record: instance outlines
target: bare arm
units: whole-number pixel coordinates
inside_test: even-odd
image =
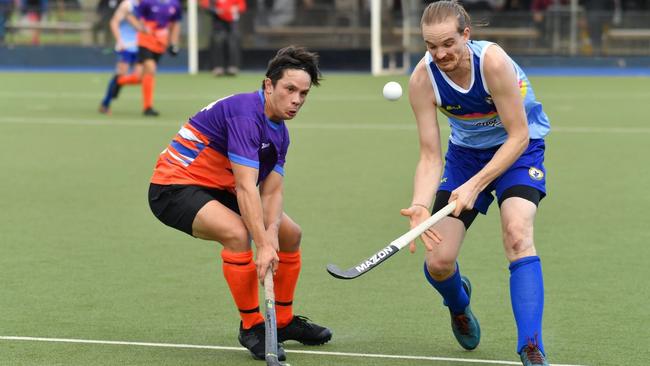
[[[264,223],[269,237],[278,238],[280,223],[283,211],[283,177],[276,172],[272,172],[261,184],[260,186],[262,205],[264,213]],[[280,249],[276,246],[276,250]],[[276,240],[275,244],[278,244]]]
[[[116,50],[122,50],[124,46],[123,46],[120,32],[119,28],[120,22],[126,18],[130,15],[129,2],[127,1],[122,1],[116,10],[112,17],[110,21],[110,28],[113,34],[116,41]]]
[[[127,20],[136,30],[141,32],[145,30],[145,28],[139,20],[131,13],[129,13],[126,17]]]
[[[426,69],[426,65],[422,60],[417,66],[409,82],[409,100],[417,123],[420,151],[414,181],[414,190],[412,204],[430,205],[440,180],[442,166],[439,125],[438,124],[435,95]]]
[[[277,250],[277,233],[274,238],[268,233],[265,227],[263,206],[261,196],[256,184],[258,176],[258,170],[247,166],[232,163],[233,172],[235,177],[237,198],[242,218],[251,236],[256,247],[256,262],[259,280],[263,281],[266,271],[270,269],[275,270],[278,261]]]
[[[180,23],[178,22],[172,22],[170,26],[170,38],[169,40],[171,45],[178,45],[180,36]]]
[[[491,46],[486,52],[484,64],[484,75],[491,95],[502,123],[508,135],[506,140],[487,164],[467,182],[451,193],[450,201],[457,199],[457,207],[453,214],[458,215],[463,210],[472,208],[479,193],[513,164],[518,159],[528,146],[529,138],[528,125],[515,69],[507,54],[499,46]]]
[[[415,226],[430,216],[429,208],[440,181],[442,166],[439,125],[438,124],[435,95],[428,74],[424,60],[420,60],[409,80],[409,99],[417,124],[420,150],[414,178],[413,196],[410,208],[401,211],[403,215],[410,217],[411,228]],[[431,231],[427,231],[425,235],[436,241],[436,235]],[[414,242],[410,244],[411,253],[415,250]],[[431,249],[430,243],[424,241],[426,248]]]

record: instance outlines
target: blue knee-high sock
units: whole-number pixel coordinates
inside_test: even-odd
[[[540,259],[538,256],[529,256],[517,260],[511,263],[509,267],[510,271],[510,290],[512,307],[518,330],[518,336],[517,353],[521,352],[522,348],[526,345],[528,341],[537,342],[539,348],[544,355],[545,353],[542,338],[542,319],[544,303],[544,291],[542,271]]]
[[[458,264],[456,264],[456,271],[452,276],[440,282],[439,282],[432,278],[425,263],[424,266],[424,274],[429,283],[440,293],[444,300],[444,304],[455,314],[463,313],[469,304],[469,298],[462,285],[460,273]]]
[[[109,82],[105,96],[102,100],[101,104],[105,107],[109,107],[111,102],[111,92],[113,88],[115,83],[117,82],[116,77],[113,77]]]

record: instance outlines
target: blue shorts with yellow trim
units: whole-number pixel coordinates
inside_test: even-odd
[[[486,214],[489,206],[494,201],[493,190],[498,198],[510,187],[521,185],[529,186],[537,189],[540,193],[540,198],[546,197],[546,171],[543,164],[544,160],[545,144],[544,139],[531,139],[527,148],[524,152],[505,172],[486,187],[478,196],[474,206],[479,212]],[[492,158],[500,146],[487,149],[475,149],[458,146],[450,142],[445,158],[445,170],[438,191],[452,191],[466,182],[483,168]]]

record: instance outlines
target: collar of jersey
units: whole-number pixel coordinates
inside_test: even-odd
[[[474,84],[475,80],[474,59],[474,53],[468,43],[466,46],[470,54],[470,67],[471,77],[470,84],[468,89],[464,89],[449,78],[447,74],[438,68],[434,61],[434,64],[446,82],[454,89],[460,92],[465,94],[469,92],[472,88]]]
[[[258,92],[262,105],[263,113],[264,117],[267,122],[267,123],[272,129],[277,130],[282,122],[275,122],[271,120],[266,116],[264,112],[265,98],[262,89],[259,89]]]

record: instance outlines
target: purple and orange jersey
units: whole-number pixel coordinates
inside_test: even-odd
[[[147,33],[141,32],[138,33],[138,46],[144,47],[156,53],[164,53],[167,47],[169,40],[169,24],[180,21],[182,16],[182,11],[179,0],[141,0],[137,8],[137,12],[148,31]]]
[[[196,114],[181,128],[170,144],[160,155],[155,167],[151,182],[156,184],[167,185],[173,184],[196,185],[234,192],[235,182],[231,162],[258,169],[258,185],[273,171],[284,176],[284,166],[290,139],[284,121],[275,122],[268,119],[264,113],[264,98],[261,90],[257,92],[233,95],[211,103]]]

